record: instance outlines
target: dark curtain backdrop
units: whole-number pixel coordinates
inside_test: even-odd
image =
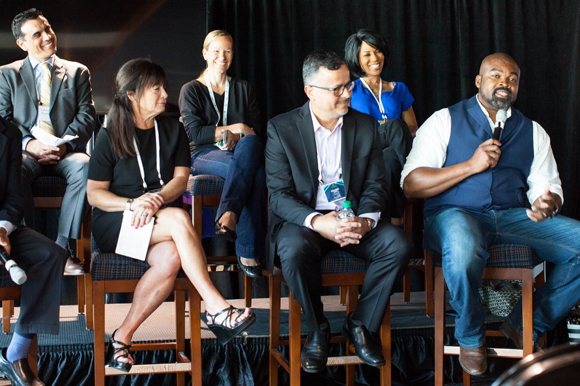
[[[360,28],[376,30],[386,38],[390,46],[390,59],[383,76],[385,80],[405,82],[415,99],[414,108],[419,125],[434,112],[472,96],[477,92],[474,82],[482,59],[488,54],[499,51],[508,53],[517,61],[522,71],[519,94],[515,107],[544,127],[550,136],[563,184],[565,197],[564,214],[580,219],[579,157],[580,151],[580,2],[576,0],[563,1],[541,0],[402,0],[366,1],[322,0],[208,0],[208,30],[225,29],[233,34],[235,53],[230,75],[251,81],[257,88],[263,121],[302,105],[306,101],[301,78],[301,65],[305,56],[314,49],[327,48],[344,55],[344,44],[348,36]]]

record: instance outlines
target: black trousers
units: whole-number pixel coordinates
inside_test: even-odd
[[[370,263],[354,314],[355,319],[361,321],[370,331],[377,332],[381,324],[394,284],[404,273],[413,249],[413,243],[402,230],[385,221],[380,221],[377,226],[363,237],[358,245],[348,245],[342,249],[358,258],[366,260]],[[280,230],[277,240],[277,253],[279,257],[283,274],[290,289],[304,311],[306,321],[309,331],[318,330],[320,325],[324,320],[321,298],[322,291],[321,278],[321,261],[329,251],[341,248],[338,244],[324,238],[316,232],[304,226],[287,223]]]
[[[48,238],[37,232],[24,226],[20,226],[17,230],[11,233],[9,237],[12,249],[11,254],[12,259],[26,272],[27,280],[22,286],[21,305],[19,318],[15,327],[15,332],[19,333],[44,334],[59,334],[59,313],[63,272],[65,262],[68,256],[67,252]]]

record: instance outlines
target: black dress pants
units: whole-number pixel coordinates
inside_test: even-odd
[[[370,263],[365,278],[360,297],[354,312],[354,318],[362,322],[370,331],[378,332],[394,285],[404,273],[413,249],[413,243],[402,230],[385,221],[381,221],[360,240],[360,244],[344,246],[342,250]],[[333,249],[340,249],[340,245],[324,238],[316,232],[306,227],[286,222],[277,235],[277,253],[286,282],[303,310],[309,331],[316,331],[324,320],[321,298],[322,291],[321,278],[321,262],[324,256]]]
[[[59,313],[63,272],[65,262],[68,256],[67,252],[48,238],[37,232],[24,226],[19,226],[19,228],[10,234],[9,239],[12,247],[11,258],[26,272],[27,280],[22,286],[20,315],[15,327],[15,333],[46,334],[59,334]]]

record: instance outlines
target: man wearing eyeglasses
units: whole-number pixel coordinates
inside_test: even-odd
[[[412,248],[412,243],[405,233],[388,222],[379,221],[387,199],[385,172],[376,123],[372,117],[349,108],[353,85],[345,61],[334,52],[316,51],[306,58],[303,65],[304,90],[310,100],[302,107],[273,118],[268,125],[268,140],[266,148],[266,173],[272,219],[269,231],[269,247],[268,269],[272,272],[274,265],[280,266],[290,289],[304,311],[309,333],[301,355],[302,368],[308,372],[319,372],[326,366],[330,334],[329,321],[324,317],[321,299],[321,260],[331,250],[343,250],[369,263],[360,298],[354,312],[346,317],[341,332],[354,344],[357,354],[366,364],[377,367],[385,365],[380,345],[368,331],[378,332],[394,283],[404,273]],[[340,220],[337,215],[345,200],[351,203],[355,216]]]

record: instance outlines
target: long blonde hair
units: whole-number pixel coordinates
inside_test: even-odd
[[[224,36],[230,39],[232,43],[232,47],[234,42],[232,36],[225,30],[215,30],[213,31],[212,31],[205,37],[203,45],[203,50],[204,48],[207,52],[209,50],[209,46],[213,40],[219,37]],[[207,62],[206,64],[206,69],[200,74],[200,78],[204,76],[208,70],[207,66]]]

